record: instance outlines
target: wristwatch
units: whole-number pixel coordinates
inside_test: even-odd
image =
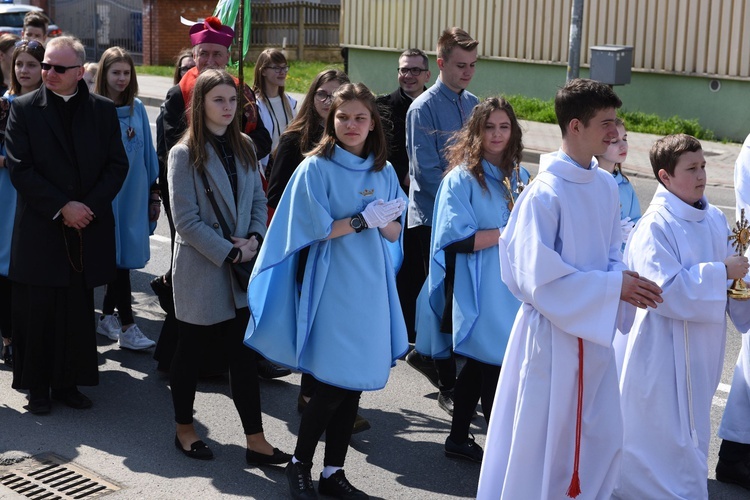
[[[360,232],[368,227],[362,215],[361,214],[357,214],[350,219],[350,226],[354,229],[356,233],[360,233]]]

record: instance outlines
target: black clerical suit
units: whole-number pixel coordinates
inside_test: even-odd
[[[59,388],[98,384],[98,368],[94,322],[93,288],[114,280],[116,264],[113,201],[127,175],[128,161],[120,136],[120,127],[114,104],[108,99],[90,94],[84,81],[80,79],[76,94],[66,102],[43,85],[36,91],[19,97],[13,101],[6,131],[7,164],[11,180],[18,193],[18,198],[11,250],[9,277],[13,282],[13,343],[15,352],[13,387],[18,389]],[[70,201],[79,201],[91,209],[95,218],[80,231],[65,226],[60,211]]]

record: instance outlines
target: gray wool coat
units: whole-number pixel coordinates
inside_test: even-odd
[[[212,325],[234,318],[236,309],[247,307],[246,290],[241,289],[226,259],[232,247],[232,243],[225,239],[210,201],[205,191],[200,173],[190,164],[187,145],[181,143],[171,148],[168,159],[168,182],[172,213],[176,229],[175,246],[173,260],[173,290],[176,318],[185,322],[198,325]],[[219,208],[233,236],[246,237],[254,231],[265,237],[267,216],[266,198],[264,194],[259,171],[247,169],[236,159],[238,187],[237,202],[235,206],[230,182],[222,163],[211,146],[207,145],[209,158],[205,169],[208,180]]]

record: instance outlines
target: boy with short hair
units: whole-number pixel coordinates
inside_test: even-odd
[[[35,40],[45,45],[47,38],[47,32],[50,21],[47,16],[40,12],[29,11],[24,17],[24,21],[22,34],[22,38],[26,40]]]
[[[750,323],[750,308],[743,303],[727,299],[727,280],[743,278],[748,270],[748,258],[736,254],[728,237],[731,233],[724,214],[705,199],[704,192],[706,183],[705,160],[700,142],[692,136],[677,134],[658,139],[650,150],[650,161],[659,185],[649,207],[632,233],[625,250],[625,261],[628,267],[661,286],[663,302],[657,312],[639,310],[628,338],[620,383],[624,436],[621,476],[614,494],[618,498],[707,498],[707,457],[711,427],[710,414],[713,396],[720,381],[723,367],[727,311],[742,332]]]
[[[616,134],[616,110],[622,103],[609,86],[591,80],[577,79],[568,82],[555,96],[555,110],[562,133],[561,150],[540,157],[540,174],[522,193],[499,240],[502,280],[523,304],[515,320],[503,362],[488,433],[477,495],[479,499],[560,498],[564,497],[609,498],[617,479],[622,441],[622,423],[615,358],[612,343],[617,325],[626,328],[631,305],[655,308],[661,291],[656,285],[627,270],[621,260],[620,210],[617,183],[609,173],[599,169],[593,156],[604,153]]]
[[[432,218],[437,190],[449,164],[443,150],[450,136],[462,127],[479,101],[475,95],[466,90],[474,75],[479,43],[461,28],[453,27],[442,31],[437,43],[437,62],[439,74],[435,84],[416,97],[409,107],[406,116],[406,147],[409,163],[409,187],[408,230],[417,242],[423,266],[423,277],[427,275],[431,258],[430,249]],[[453,414],[453,392],[456,380],[456,364],[452,351],[448,359],[433,359],[414,350],[406,358],[407,363],[424,375],[439,389],[438,405],[449,414]],[[420,305],[417,305],[418,318]],[[420,281],[415,287],[422,286]]]

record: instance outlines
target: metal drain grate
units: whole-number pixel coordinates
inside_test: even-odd
[[[9,467],[0,468],[0,498],[2,494],[2,487],[8,488],[22,497],[41,500],[86,499],[93,499],[121,489],[118,485],[102,479],[92,472],[79,466],[73,464],[61,457],[51,453],[46,453],[35,456]]]

